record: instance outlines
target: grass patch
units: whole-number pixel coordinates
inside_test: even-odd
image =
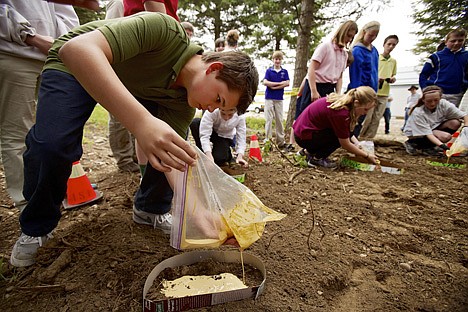
[[[88,119],[88,123],[101,128],[107,128],[108,125],[109,115],[107,111],[101,105],[97,104],[91,115],[89,121]]]
[[[107,127],[108,128],[109,115],[107,110],[102,107],[101,105],[97,104],[86,124],[84,129],[83,144],[90,144],[94,143],[88,138],[92,137],[92,133],[97,132],[101,132],[108,133]]]
[[[265,130],[265,120],[264,118],[248,117],[246,119],[246,125],[248,129],[253,131],[256,132],[262,132],[262,134]]]

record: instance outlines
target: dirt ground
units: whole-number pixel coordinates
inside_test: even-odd
[[[262,259],[267,269],[266,290],[258,299],[233,302],[198,311],[425,311],[468,311],[468,170],[433,166],[426,163],[427,158],[407,155],[400,142],[393,136],[380,135],[376,143],[377,155],[405,169],[401,175],[378,172],[363,172],[348,168],[329,170],[294,167],[276,150],[265,156],[262,164],[251,161],[245,184],[269,207],[288,215],[283,221],[268,223],[263,237],[246,251]],[[105,130],[90,127],[86,132],[85,152],[81,161],[90,179],[104,194],[103,199],[95,204],[63,211],[62,218],[52,240],[39,252],[36,265],[25,269],[16,269],[7,264],[11,249],[20,232],[17,211],[13,209],[4,188],[3,170],[1,171],[0,208],[1,227],[0,236],[0,311],[141,311],[143,286],[147,276],[159,262],[180,253],[169,246],[169,237],[156,230],[132,222],[132,199],[139,182],[138,174],[119,172],[110,153]],[[337,160],[348,154],[340,150],[331,155]],[[457,157],[454,162],[468,164],[468,157]],[[232,250],[233,247],[222,246],[221,250]]]

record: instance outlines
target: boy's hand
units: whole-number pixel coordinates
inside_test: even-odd
[[[196,152],[190,145],[190,144],[177,134],[168,124],[161,120],[151,116],[150,122],[141,122],[135,134],[139,144],[148,158],[149,163],[156,169],[163,172],[169,172],[173,168],[182,171],[185,169],[185,164],[192,165],[196,162]]]

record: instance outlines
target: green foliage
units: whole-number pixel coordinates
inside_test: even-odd
[[[84,129],[83,144],[93,144],[93,142],[88,139],[89,135],[86,135],[90,132],[92,133],[96,131],[103,132],[107,133],[109,114],[102,106],[98,104],[93,111],[89,119],[88,120]]]
[[[241,34],[240,42],[242,42],[242,48],[244,51],[244,43],[247,43],[249,38],[254,30],[251,26],[257,24],[258,18],[256,14],[252,14],[257,6],[256,1],[250,0],[219,0],[215,1],[201,0],[180,0],[178,14],[181,20],[185,20],[190,22],[197,28],[197,38],[206,35],[214,35],[214,38],[224,37],[227,32],[231,29],[238,29]]]
[[[295,153],[292,157],[294,162],[296,166],[298,166],[302,168],[306,168],[308,167],[307,158],[305,155],[299,155]]]
[[[415,13],[413,14],[413,18],[416,23],[420,25],[419,29],[414,33],[421,38],[413,50],[414,53],[419,54],[433,54],[439,43],[444,40],[447,33],[452,29],[461,28],[468,29],[468,1],[466,0],[457,1],[451,0],[418,0],[413,6]]]
[[[246,125],[249,130],[252,130],[256,132],[260,132],[264,131],[265,127],[265,120],[264,118],[248,117],[246,119]]]
[[[98,104],[95,108],[88,122],[89,123],[93,124],[95,126],[102,128],[106,128],[108,125],[109,116],[108,111]]]
[[[103,20],[105,17],[105,7],[101,5],[101,10],[97,12],[87,9],[75,6],[74,9],[77,14],[81,25],[85,24],[92,21],[99,20]]]
[[[272,149],[272,144],[270,140],[266,140],[263,145],[262,150],[262,154],[265,156],[267,156]]]

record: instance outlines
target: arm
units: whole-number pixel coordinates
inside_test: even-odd
[[[18,12],[12,7],[8,5],[4,4],[0,4],[0,39],[9,42],[13,42],[19,45],[23,46],[27,46],[26,40],[28,36],[35,36],[36,32],[35,28]]]
[[[431,142],[437,146],[439,146],[443,144],[445,144],[437,138],[434,134],[431,134],[426,136],[430,142]]]
[[[199,133],[202,150],[208,158],[212,161],[214,161],[214,159],[212,155],[211,140],[210,140],[213,130],[214,123],[215,113],[205,112],[201,119]]]
[[[264,85],[272,89],[279,89],[279,86],[281,86],[282,82],[272,82],[266,79],[264,79],[263,82]],[[288,84],[289,86],[289,83]]]
[[[338,80],[337,79],[336,88],[336,92],[337,94],[341,94],[342,87],[343,83],[342,74]]]
[[[248,168],[248,163],[243,157],[245,152],[246,146],[246,124],[245,117],[241,116],[240,118],[239,116],[239,121],[236,128],[236,135],[237,141],[236,139],[237,144],[236,149],[237,154],[236,163],[238,163],[243,166],[243,167]]]
[[[308,77],[309,85],[311,92],[311,102],[315,101],[320,98],[320,95],[317,90],[316,83],[316,76],[315,71],[320,65],[319,61],[313,60],[312,60],[309,66],[308,73]]]
[[[184,164],[179,163],[174,157],[190,165],[195,163],[196,153],[187,141],[183,139],[166,123],[152,116],[132,95],[124,86],[112,68],[113,57],[111,49],[104,35],[100,31],[96,30],[76,37],[67,42],[59,51],[59,55],[63,62],[92,97],[112,114],[130,131],[134,134],[152,166],[156,169],[167,173],[172,168],[184,171]]]
[[[353,54],[354,60],[350,67],[349,66],[350,85],[350,89],[352,88],[356,88],[362,85],[362,79],[361,75],[362,71],[362,58],[360,53],[354,51],[353,49]]]
[[[263,84],[270,88],[271,89],[283,89],[288,86],[289,86],[290,82],[289,80],[284,81],[280,82],[271,82],[265,79]]]
[[[397,73],[397,63],[395,60],[395,65],[393,69],[392,76],[390,78],[390,83],[395,83],[396,81],[396,77],[395,77]]]
[[[41,53],[45,54],[43,55],[48,55],[48,52],[52,45],[54,40],[52,37],[48,36],[44,36],[37,34],[33,36],[28,35],[25,41],[25,43],[31,46],[33,46],[39,49]]]
[[[428,59],[424,65],[419,76],[419,84],[422,90],[423,89],[428,86],[428,80],[432,73],[433,73],[434,69],[431,59]]]
[[[340,143],[341,147],[357,156],[360,156],[365,158],[369,160],[374,164],[376,164],[378,160],[377,156],[368,153],[359,148],[357,145],[352,143],[350,139],[346,138],[344,139],[338,138],[338,139]]]

